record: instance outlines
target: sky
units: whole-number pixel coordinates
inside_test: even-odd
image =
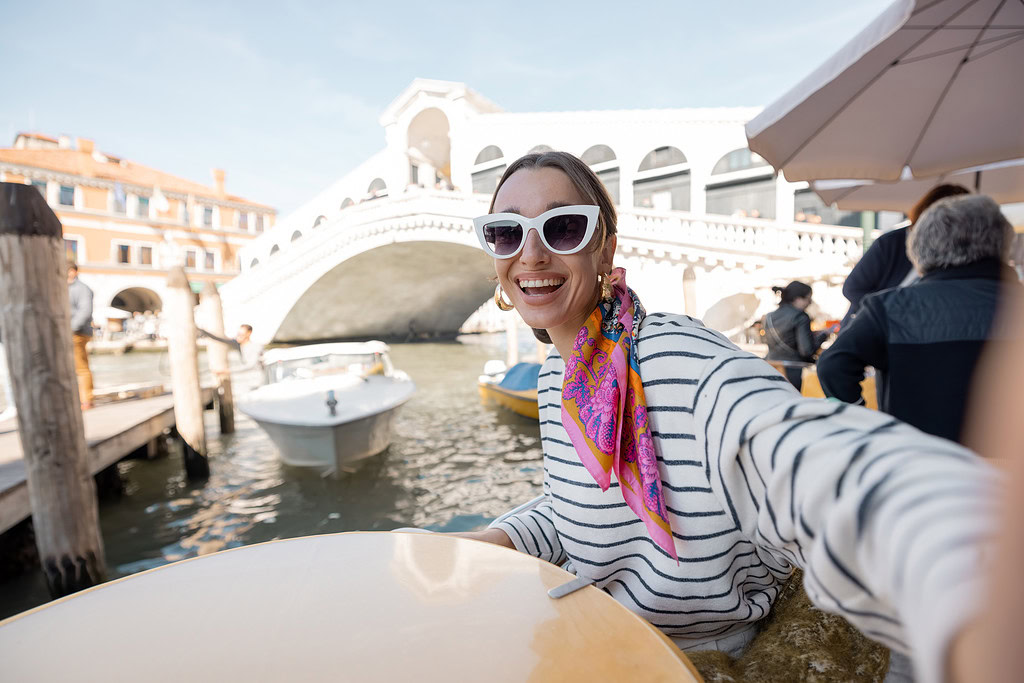
[[[225,168],[227,191],[290,213],[385,145],[378,115],[417,77],[463,82],[509,112],[767,105],[804,77],[883,11],[891,0],[753,0],[617,2],[404,2],[191,2],[0,0],[3,34],[0,61],[6,65],[4,94],[0,98],[0,146],[10,145],[20,130],[93,139],[102,151],[212,186],[210,168]]]

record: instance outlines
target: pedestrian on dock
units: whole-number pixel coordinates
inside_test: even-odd
[[[252,340],[252,326],[248,324],[241,324],[234,338],[230,339],[213,334],[201,328],[197,328],[200,337],[205,337],[215,342],[222,343],[238,351],[242,362],[241,366],[236,368],[237,372],[256,371],[263,372],[263,357],[264,345],[258,344]]]
[[[87,346],[93,335],[93,291],[78,278],[78,266],[72,259],[67,262],[67,276],[69,292],[75,370],[78,382],[80,402],[83,411],[93,408],[93,379],[89,363]]]
[[[981,560],[996,519],[992,505],[1001,479],[992,466],[959,445],[923,433],[884,414],[851,405],[802,397],[773,367],[687,315],[647,313],[616,262],[616,210],[603,184],[585,163],[565,152],[524,155],[505,170],[492,199],[490,213],[473,221],[481,245],[494,260],[498,284],[494,299],[501,309],[514,310],[555,348],[541,368],[538,396],[544,465],[543,496],[535,507],[505,517],[486,530],[460,534],[512,548],[564,566],[655,625],[686,651],[716,650],[737,658],[749,650],[768,654],[757,665],[784,667],[763,680],[881,680],[910,680],[909,652],[920,680],[943,681],[950,644],[978,612],[982,578]],[[799,567],[804,588],[815,606],[840,615],[894,652],[889,660],[855,656],[857,672],[842,668],[862,636],[822,637],[816,609],[780,632],[800,636],[758,647],[757,633],[787,581]]]

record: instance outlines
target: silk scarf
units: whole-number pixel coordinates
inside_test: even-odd
[[[624,268],[615,268],[608,279],[613,288],[611,297],[601,300],[575,338],[573,349],[566,361],[562,394],[562,422],[582,463],[603,491],[608,490],[614,472],[624,500],[633,512],[643,521],[653,541],[667,554],[678,561],[666,508],[655,448],[649,425],[644,392],[639,371],[639,362],[635,336],[646,313],[634,292],[626,286]]]

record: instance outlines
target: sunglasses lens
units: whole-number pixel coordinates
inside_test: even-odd
[[[552,217],[546,221],[543,228],[545,239],[552,249],[559,251],[569,251],[579,246],[584,238],[588,223],[587,217],[579,214],[568,214]]]
[[[496,254],[500,256],[512,254],[518,249],[522,241],[523,229],[517,222],[509,220],[490,222],[483,227],[484,238],[489,248]]]

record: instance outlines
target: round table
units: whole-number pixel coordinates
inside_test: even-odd
[[[685,656],[662,633],[591,585],[557,600],[546,593],[574,576],[537,558],[482,542],[439,534],[361,532],[299,538],[250,546],[172,564],[90,589],[0,622],[0,665],[5,680],[30,681],[77,680],[118,681],[206,680],[443,681],[701,681]]]

